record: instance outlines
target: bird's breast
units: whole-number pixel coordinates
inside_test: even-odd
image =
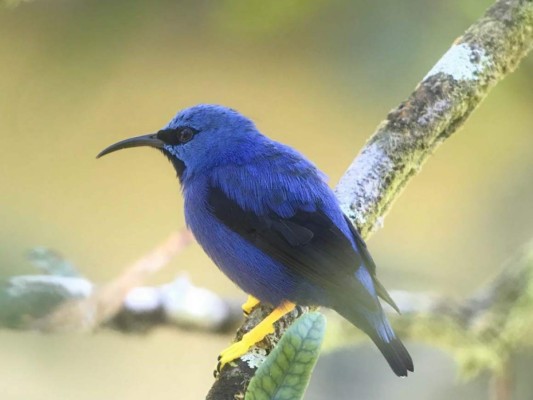
[[[275,261],[220,221],[209,208],[208,200],[209,185],[206,179],[205,181],[197,181],[184,189],[186,222],[198,242],[207,254],[222,271],[245,292],[251,294],[265,302],[275,305],[280,303],[287,298],[287,293],[292,292],[297,284],[284,266]]]

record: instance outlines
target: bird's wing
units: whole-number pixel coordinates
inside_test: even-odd
[[[222,223],[274,259],[284,265],[292,272],[301,276],[313,284],[325,289],[328,294],[341,297],[346,295],[346,289],[350,290],[350,297],[355,296],[357,301],[369,310],[375,310],[380,306],[368,286],[368,282],[360,282],[355,275],[359,267],[370,267],[365,264],[370,260],[368,253],[362,254],[355,251],[350,241],[326,214],[319,209],[312,211],[297,210],[291,217],[284,218],[272,210],[267,214],[259,215],[251,211],[246,211],[235,201],[228,197],[224,191],[216,187],[210,187],[208,195],[208,202],[210,210]]]

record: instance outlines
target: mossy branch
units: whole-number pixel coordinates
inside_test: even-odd
[[[336,192],[344,210],[366,238],[377,228],[395,199],[436,148],[460,127],[493,86],[510,73],[521,61],[533,45],[533,0],[499,0],[458,39],[422,80],[407,99],[389,113],[341,179]],[[51,272],[54,276],[14,277],[0,285],[0,326],[21,329],[38,329],[46,331],[71,330],[91,330],[103,325],[128,332],[148,329],[159,324],[192,325],[199,329],[218,330],[241,313],[232,302],[224,301],[190,285],[137,288],[146,277],[159,269],[191,239],[183,232],[169,238],[165,243],[130,266],[120,277],[106,285],[99,287],[77,274],[73,268],[59,259]],[[532,251],[532,247],[505,270],[492,285],[460,303],[434,296],[397,292],[393,294],[405,314],[396,320],[396,328],[401,336],[430,343],[453,352],[466,373],[474,374],[484,367],[498,372],[515,349],[531,345],[533,319],[531,311],[533,299]],[[268,337],[233,366],[228,365],[222,371],[206,398],[223,400],[243,397],[247,386],[265,357],[276,345],[284,332],[298,316],[298,312],[292,312],[276,324],[276,332]],[[192,312],[182,309],[176,294],[185,291],[204,297],[197,304],[206,304],[205,309]],[[255,309],[238,330],[237,338],[251,329],[272,310],[262,306]],[[330,330],[347,329],[350,333],[338,337],[353,340],[358,333],[346,324],[330,325]],[[208,319],[190,320],[199,313]],[[208,315],[204,313],[208,310],[216,310]]]
[[[409,97],[389,113],[341,179],[335,190],[347,215],[353,220],[365,238],[375,229],[411,177],[415,175],[427,159],[442,142],[456,132],[486,96],[492,87],[514,70],[533,46],[533,2],[529,0],[499,0],[489,9],[484,16],[469,28],[464,35],[456,39],[450,48],[423,79]]]
[[[409,181],[438,146],[460,128],[472,112],[496,84],[515,69],[533,46],[533,2],[529,0],[499,0],[455,42],[418,85],[407,99],[389,113],[341,179],[336,189],[336,193],[345,212],[357,226],[365,239],[379,226],[386,213]],[[258,367],[240,360],[234,366],[227,365],[218,377],[207,396],[208,400],[232,399],[245,392],[248,383]],[[289,314],[280,322],[278,330],[260,345],[269,352],[289,325],[295,320],[295,314]],[[257,307],[238,331],[237,339],[269,314],[268,307]],[[259,348],[251,348],[251,353],[257,352]]]

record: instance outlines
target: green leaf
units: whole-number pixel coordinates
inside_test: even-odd
[[[245,400],[294,400],[301,399],[306,389],[313,369],[318,358],[325,331],[326,323],[325,317],[317,311],[302,315],[285,333],[278,344],[257,371],[254,377],[250,382],[246,393]]]

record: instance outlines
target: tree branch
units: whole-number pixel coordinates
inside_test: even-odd
[[[344,210],[366,238],[378,227],[393,202],[437,146],[458,129],[494,85],[513,70],[533,45],[533,2],[529,0],[500,0],[460,37],[422,80],[411,95],[387,116],[340,180],[336,192]],[[233,326],[241,313],[236,303],[195,287],[185,278],[179,278],[174,283],[155,287],[139,287],[147,276],[160,269],[190,241],[190,236],[183,232],[169,238],[166,242],[127,268],[123,274],[109,284],[99,287],[80,275],[75,268],[56,255],[47,252],[34,254],[34,261],[51,275],[21,276],[12,278],[0,285],[0,326],[21,329],[37,329],[54,332],[60,330],[90,330],[103,326],[127,332],[143,332],[162,324],[217,331]],[[530,311],[533,303],[532,250],[513,264],[517,268],[508,268],[487,288],[460,303],[439,296],[392,292],[405,314],[394,321],[400,335],[453,350],[464,371],[474,373],[482,367],[500,372],[514,346],[530,344],[532,320]],[[206,398],[219,400],[240,398],[258,367],[286,329],[305,308],[301,308],[282,319],[276,326],[276,331],[233,365],[225,366]],[[339,330],[330,346],[341,345],[357,337],[356,330],[345,322],[329,325],[329,330]],[[260,306],[253,311],[238,330],[237,339],[250,330],[271,311],[268,307]],[[498,390],[504,393],[506,379],[495,379]],[[190,308],[191,302],[202,307]]]
[[[415,175],[425,161],[439,145],[460,127],[493,86],[511,72],[525,56],[533,45],[533,2],[529,0],[499,0],[457,40],[418,85],[409,98],[389,113],[341,179],[336,189],[336,193],[345,212],[357,226],[365,239],[378,227],[393,202],[399,195],[411,177]],[[227,365],[221,372],[207,396],[208,400],[221,400],[239,398],[246,390],[247,385],[265,354],[271,350],[285,330],[297,317],[294,312],[282,319],[276,332],[236,362],[235,366]],[[269,307],[262,306],[255,309],[237,332],[236,340],[270,313]]]
[[[485,97],[493,86],[515,69],[533,45],[533,5],[531,0],[499,0],[488,10],[484,16],[467,30],[464,35],[456,39],[451,47],[417,86],[410,97],[389,113],[341,179],[336,189],[336,193],[347,215],[354,221],[365,237],[377,226],[411,177],[415,175],[426,160],[441,143],[460,128],[464,122]]]

